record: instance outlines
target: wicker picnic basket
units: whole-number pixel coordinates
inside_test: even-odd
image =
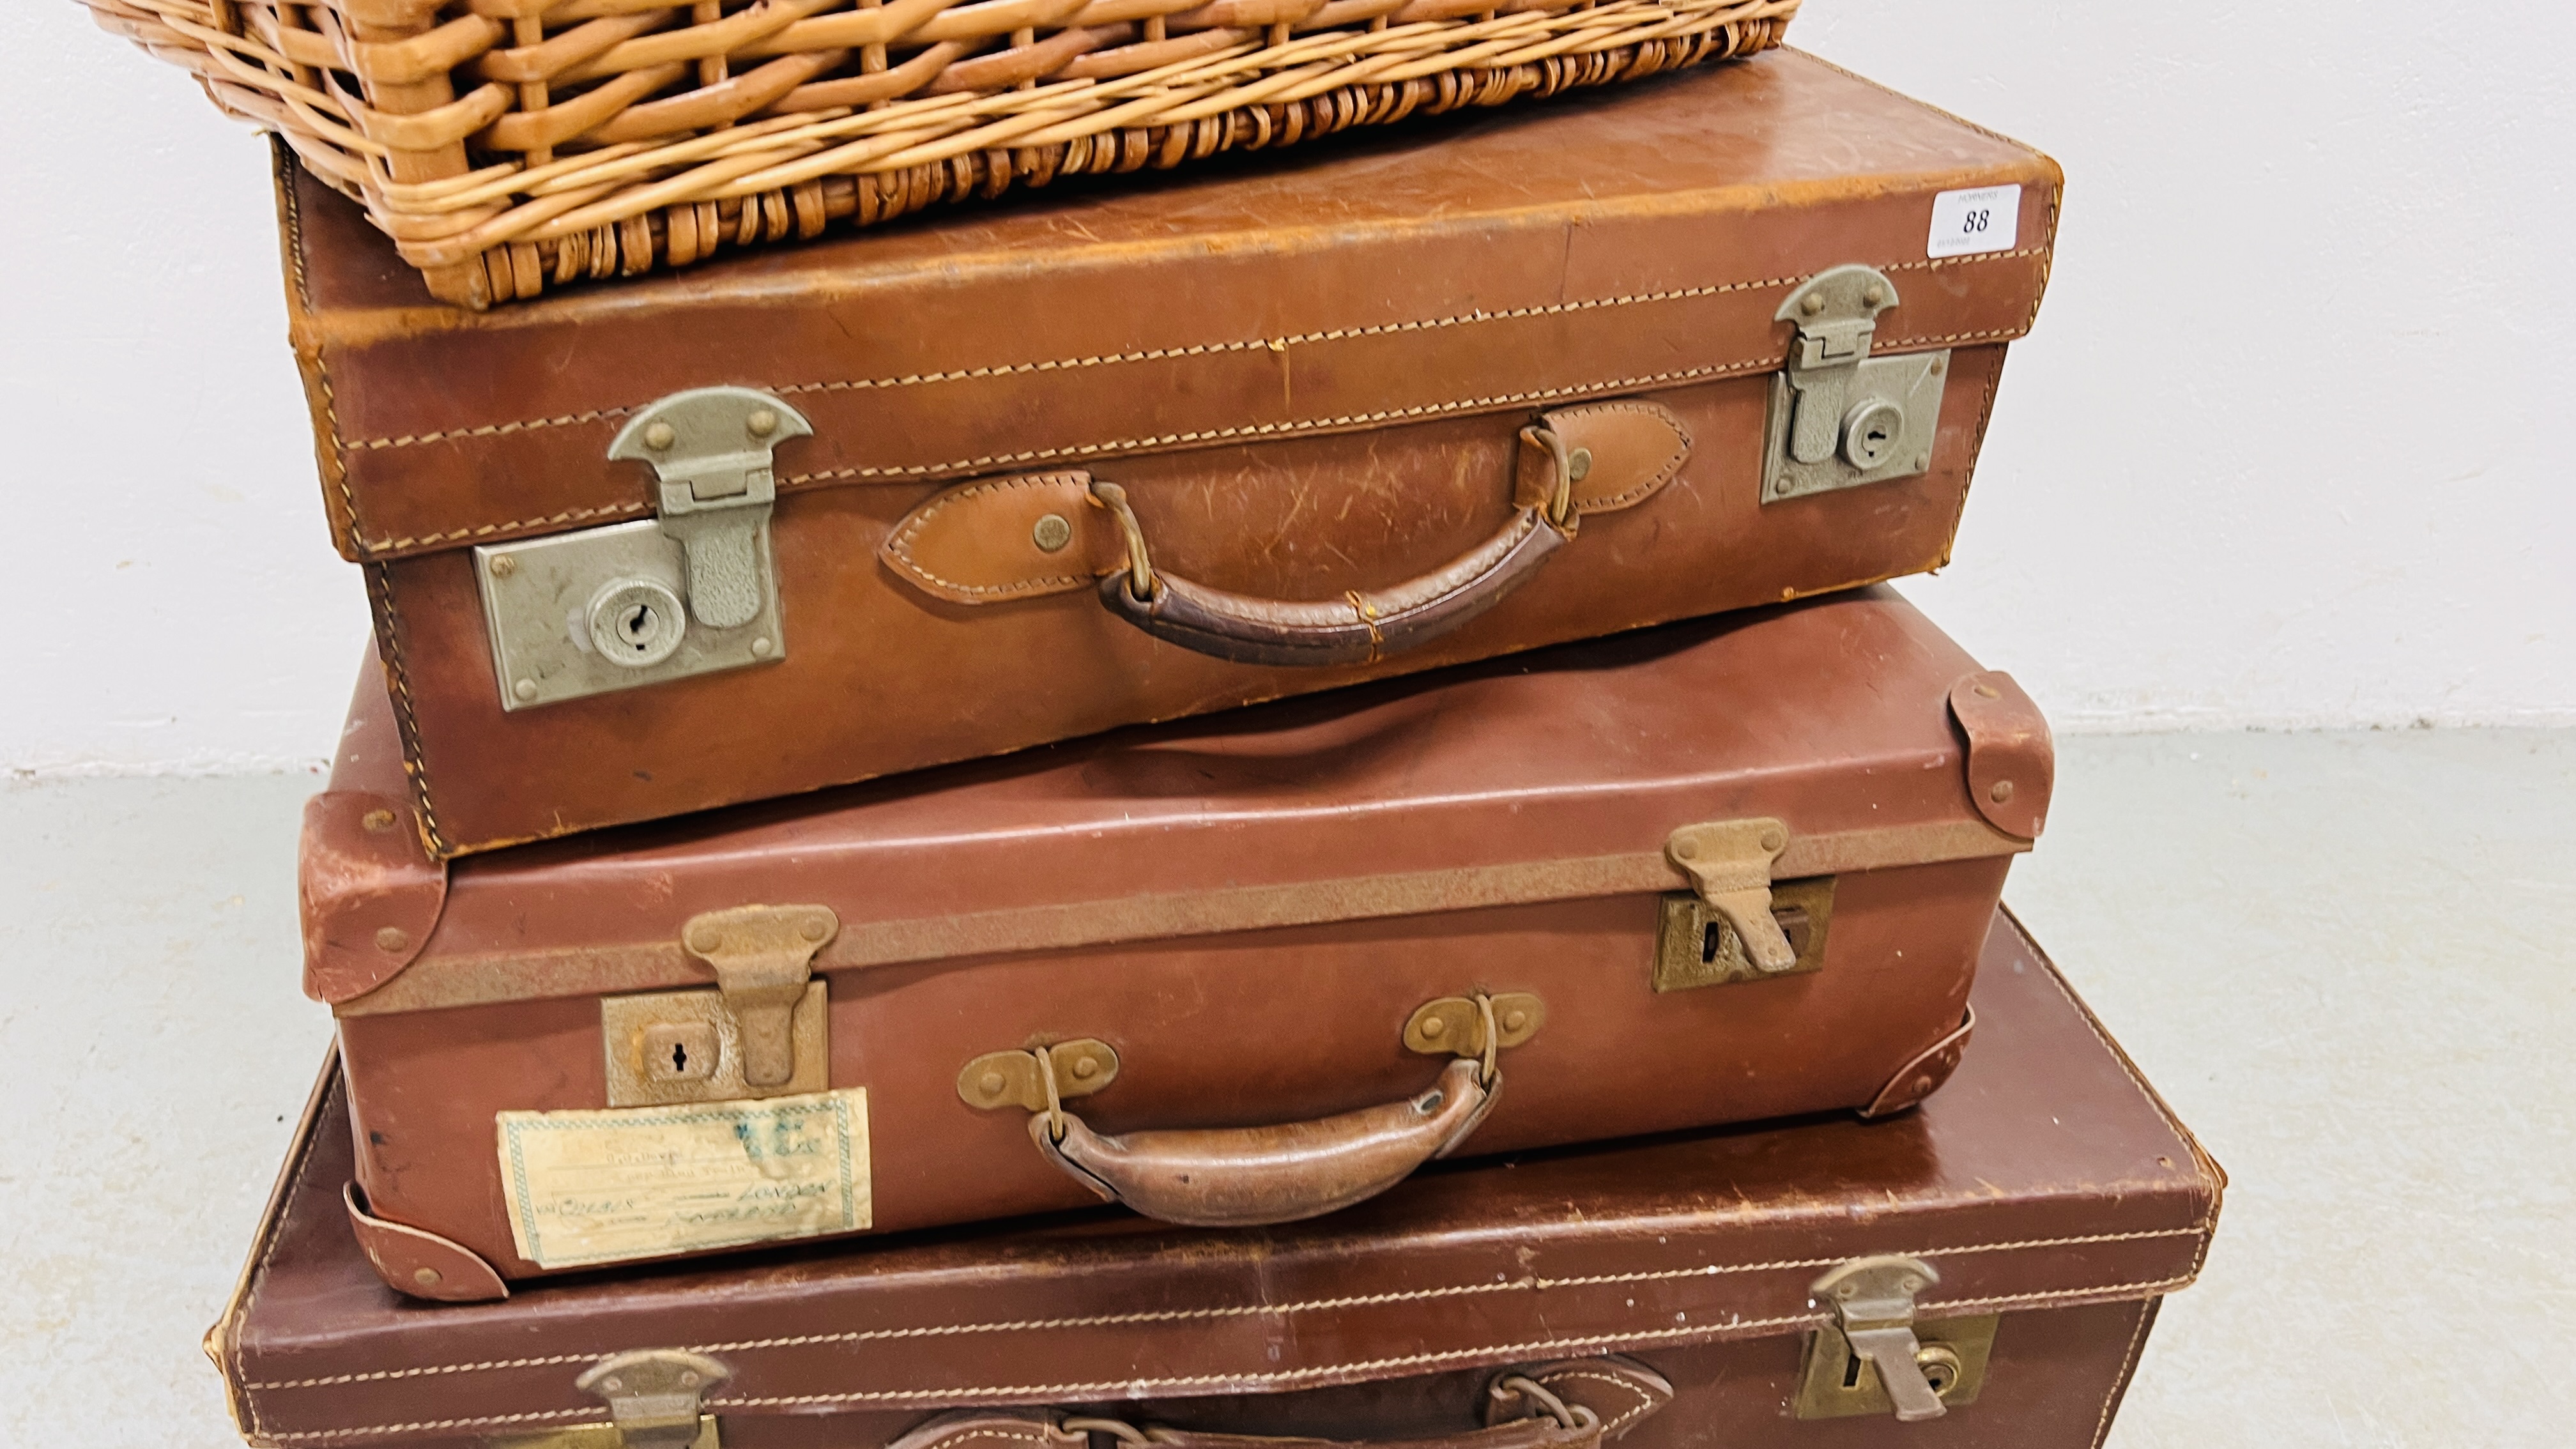
[[[220,109],[277,130],[315,173],[361,201],[440,299],[478,308],[561,284],[687,265],[721,248],[816,235],[838,220],[867,225],[950,200],[1077,175],[1173,166],[1223,149],[1277,146],[1359,125],[1633,78],[1774,46],[1799,0],[1134,0],[87,0],[102,26],[194,71]]]

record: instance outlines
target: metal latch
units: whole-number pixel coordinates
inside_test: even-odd
[[[636,413],[610,443],[609,460],[646,462],[655,472],[657,518],[472,550],[505,711],[784,658],[785,650],[768,532],[775,487],[771,450],[780,442],[813,432],[806,417],[774,396],[749,388],[717,387],[673,393]]]
[[[1921,474],[1930,469],[1950,351],[1871,358],[1877,315],[1899,304],[1895,285],[1877,269],[1853,263],[1824,271],[1795,289],[1774,315],[1796,328],[1785,367],[1775,378],[1769,414],[1761,501],[1766,502]]]
[[[727,1365],[703,1355],[677,1350],[634,1350],[602,1359],[575,1379],[576,1387],[607,1402],[612,1421],[492,1441],[495,1449],[722,1449],[716,1417],[704,1411],[703,1400],[708,1391],[731,1375]]]
[[[1917,1324],[1914,1294],[1938,1281],[1937,1272],[1919,1259],[1892,1255],[1856,1259],[1831,1270],[1810,1285],[1811,1296],[1834,1311],[1835,1325],[1817,1331],[1810,1343],[1797,1404],[1797,1417],[1816,1418],[1890,1412],[1900,1421],[1915,1422],[1943,1416],[1950,1406],[1972,1402],[1982,1382],[1997,1323],[1994,1314]]]
[[[1108,1086],[1118,1075],[1121,1060],[1106,1042],[1085,1038],[1036,1049],[989,1053],[972,1059],[959,1071],[957,1093],[969,1105],[983,1111],[1015,1106],[1034,1113],[1049,1109],[1047,1085],[1051,1075],[1057,1100],[1090,1095]]]
[[[702,914],[684,924],[680,945],[715,970],[718,989],[605,997],[601,1003],[609,1103],[613,1107],[689,1101],[731,1100],[824,1091],[829,1087],[828,987],[812,978],[811,959],[838,933],[839,919],[828,907],[808,906],[747,906]]]
[[[1651,982],[1654,992],[1661,993],[1811,973],[1823,969],[1835,890],[1835,879],[1829,876],[1777,883],[1770,888],[1769,915],[1778,925],[1795,959],[1787,970],[1771,974],[1756,967],[1734,927],[1695,892],[1675,892],[1662,897],[1656,958]]]
[[[1771,869],[1789,840],[1785,823],[1772,817],[1681,826],[1670,834],[1665,851],[1668,861],[1688,877],[1699,900],[1723,920],[1740,942],[1743,955],[1764,975],[1784,974],[1798,965],[1798,955],[1772,912]]]

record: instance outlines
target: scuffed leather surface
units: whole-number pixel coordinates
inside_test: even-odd
[[[375,704],[386,696],[373,660],[360,672],[356,697],[335,763],[334,778],[367,778],[382,788],[328,790],[307,800],[298,849],[298,883],[305,963],[305,994],[328,1004],[348,1000],[379,986],[416,958],[428,943],[445,903],[447,868],[425,851],[422,826],[401,776],[401,743],[387,710]]]
[[[2046,278],[2060,176],[2048,158],[1792,51],[1531,109],[1334,141],[1281,164],[1210,168],[1155,188],[1060,188],[968,216],[788,249],[475,315],[432,302],[354,205],[305,176],[287,196],[293,334],[313,404],[335,532],[350,558],[388,558],[643,516],[650,497],[645,469],[602,463],[608,440],[634,408],[682,388],[728,383],[772,389],[812,419],[817,433],[778,450],[780,491],[927,483],[1539,407],[1771,371],[1791,332],[1771,316],[1791,286],[1828,266],[1863,261],[1891,272],[1906,299],[1879,327],[1882,352],[2003,341],[2026,332]],[[2015,182],[2030,188],[2012,250],[1934,263],[1923,254],[1931,198],[1941,189]]]
[[[343,1204],[355,1242],[381,1280],[407,1296],[434,1301],[459,1302],[499,1301],[509,1296],[508,1287],[490,1265],[466,1249],[436,1235],[374,1216],[365,1206],[357,1186],[351,1182],[342,1189]]]
[[[959,1402],[996,1407],[1077,1406],[1211,1432],[1350,1438],[1444,1434],[1473,1419],[1494,1369],[1559,1353],[1624,1352],[1674,1384],[1677,1401],[1620,1442],[1629,1449],[1685,1449],[1722,1424],[1728,1445],[1778,1449],[1827,1442],[1826,1427],[1786,1418],[1818,1264],[1886,1251],[1922,1255],[1942,1273],[1926,1315],[2005,1311],[1988,1385],[1975,1410],[1907,1428],[1907,1442],[1944,1449],[2017,1442],[2085,1445],[2115,1405],[2155,1298],[2191,1282],[2208,1245],[2224,1180],[2008,918],[1997,919],[1977,982],[1980,1046],[1922,1109],[1880,1122],[1806,1121],[1436,1169],[1348,1212],[1293,1226],[1220,1232],[1174,1229],[1104,1210],[983,1230],[525,1285],[509,1302],[422,1308],[384,1289],[351,1238],[338,1192],[352,1165],[342,1099],[329,1093],[291,1160],[281,1210],[262,1227],[244,1287],[211,1340],[248,1433],[298,1445],[440,1445],[597,1419],[572,1378],[606,1354],[638,1347],[720,1348],[734,1375],[714,1401],[729,1447],[815,1449],[884,1444]]]
[[[369,1144],[357,1170],[379,1213],[464,1243],[514,1280],[538,1271],[515,1256],[491,1141],[494,1112],[604,1107],[598,996],[704,985],[678,941],[695,914],[779,900],[829,906],[843,925],[812,963],[830,978],[832,1083],[870,1091],[874,1230],[883,1233],[1088,1204],[1090,1194],[1031,1150],[1023,1112],[978,1112],[958,1100],[955,1075],[969,1058],[1038,1041],[1094,1037],[1119,1053],[1119,1079],[1076,1109],[1104,1135],[1305,1121],[1412,1096],[1434,1064],[1402,1048],[1401,1026],[1424,1001],[1479,990],[1538,993],[1548,1025],[1498,1063],[1510,1084],[1465,1149],[1484,1153],[1868,1104],[1900,1066],[1957,1023],[2010,855],[1923,855],[1838,877],[1825,968],[1779,980],[1658,995],[1651,987],[1660,893],[1688,885],[1663,852],[1675,827],[1705,820],[1776,817],[1798,841],[1856,831],[1967,832],[1988,853],[2012,846],[1975,814],[1946,698],[1976,663],[1891,590],[1874,589],[1631,635],[1205,722],[1157,727],[816,798],[568,840],[457,862],[435,948],[371,996],[339,1008],[357,1117]],[[1490,867],[1562,876],[1599,857],[1642,858],[1651,874],[1557,898],[1460,899],[1389,914],[1371,904],[1372,885],[1392,875]],[[1107,902],[1150,923],[1127,933],[961,952],[943,932],[998,913],[1091,909]],[[1164,907],[1263,886],[1308,889],[1318,909],[1290,924],[1159,925]],[[873,955],[887,939],[925,945]]]
[[[1980,813],[1999,830],[2024,839],[2035,839],[2043,830],[2054,781],[2053,738],[2043,714],[2011,675],[1998,671],[1982,671],[1960,679],[1949,694],[1949,708],[1967,742],[1969,797]]]

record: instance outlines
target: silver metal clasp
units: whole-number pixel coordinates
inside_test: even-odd
[[[1784,369],[1775,376],[1765,447],[1762,503],[1925,473],[1929,469],[1949,360],[1949,350],[1881,358],[1870,357],[1878,314],[1898,305],[1897,288],[1882,272],[1852,263],[1822,272],[1795,289],[1774,315],[1796,328]]]
[[[1944,1416],[1950,1407],[1971,1402],[1981,1387],[1997,1324],[1994,1314],[1917,1323],[1915,1293],[1938,1282],[1937,1272],[1919,1259],[1890,1255],[1856,1259],[1836,1267],[1811,1284],[1811,1296],[1834,1312],[1835,1324],[1817,1331],[1810,1342],[1796,1407],[1797,1418],[1808,1419],[1892,1412],[1899,1421],[1916,1422]]]
[[[655,473],[656,518],[521,542],[477,546],[472,550],[505,711],[784,658],[785,651],[768,533],[775,488],[772,453],[776,443],[813,432],[807,418],[774,396],[750,388],[716,387],[677,392],[637,412],[610,443],[609,460],[645,462]]]

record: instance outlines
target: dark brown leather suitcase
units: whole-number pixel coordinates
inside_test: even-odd
[[[767,254],[473,316],[435,303],[353,204],[289,164],[280,173],[292,321],[337,545],[367,569],[415,798],[403,817],[439,856],[756,799],[1903,575],[1947,559],[2007,343],[2028,330],[2046,280],[2061,176],[2044,156],[1792,51],[1533,110],[1338,142],[1258,168],[1211,163],[1175,185],[1053,189],[1026,205]]]
[[[2012,857],[2039,833],[2053,766],[2045,724],[2009,677],[1979,667],[1885,587],[1687,623],[1189,724],[1152,727],[814,797],[434,864],[394,822],[401,767],[378,694],[365,686],[330,789],[309,806],[304,853],[310,991],[334,1004],[363,1146],[352,1208],[391,1283],[433,1298],[497,1297],[505,1279],[794,1236],[892,1231],[1113,1200],[1171,1222],[1245,1224],[1314,1216],[1378,1192],[1427,1159],[1840,1108],[1886,1113],[1931,1092],[1959,1058],[1974,960]]]
[[[2217,1219],[2224,1178],[2007,916],[1996,918],[1978,978],[1979,1044],[1947,1088],[1915,1111],[1884,1120],[1824,1119],[1437,1168],[1350,1212],[1284,1228],[1181,1230],[1112,1212],[540,1284],[507,1303],[422,1307],[383,1289],[350,1234],[339,1196],[354,1167],[343,1097],[328,1076],[232,1304],[207,1341],[250,1442],[304,1449],[459,1449],[470,1444],[592,1449],[651,1443],[730,1449],[1072,1449],[1142,1443],[1272,1449],[1212,1434],[1437,1443],[1448,1449],[1580,1449],[1614,1436],[1624,1449],[2093,1449],[2105,1435],[2162,1296],[2194,1281]],[[1899,1426],[1891,1411],[1925,1412],[1927,1390],[1945,1413]]]

